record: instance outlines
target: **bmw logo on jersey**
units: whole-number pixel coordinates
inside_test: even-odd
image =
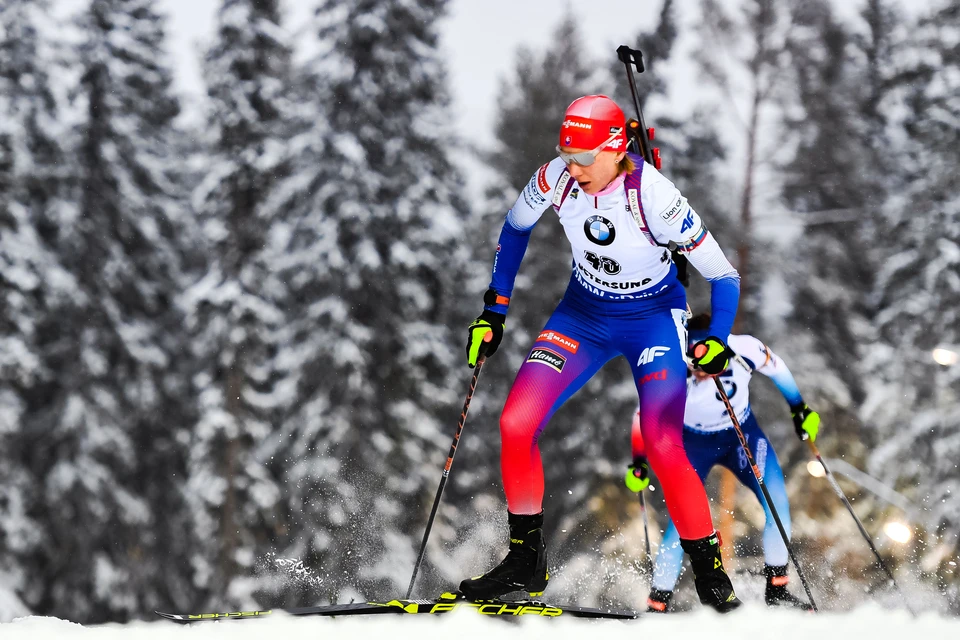
[[[601,246],[607,246],[613,243],[616,236],[614,225],[611,221],[600,215],[591,215],[586,220],[583,226],[585,234],[590,241]]]

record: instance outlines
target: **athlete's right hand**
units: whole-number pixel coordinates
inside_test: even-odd
[[[625,478],[625,483],[628,489],[636,493],[639,493],[648,487],[650,482],[649,473],[649,465],[645,458],[640,457],[635,459],[631,465],[629,465]]]
[[[468,337],[466,347],[468,366],[474,368],[482,351],[482,355],[489,357],[495,353],[502,339],[505,323],[505,314],[485,310],[468,326]]]

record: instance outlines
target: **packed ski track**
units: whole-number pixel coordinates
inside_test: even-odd
[[[812,614],[789,610],[770,610],[756,603],[749,603],[737,612],[725,616],[703,609],[691,613],[667,615],[647,615],[633,621],[541,619],[493,619],[468,611],[459,611],[442,616],[384,615],[332,619],[280,616],[261,620],[202,622],[185,625],[164,621],[84,626],[56,618],[31,616],[0,624],[0,637],[4,640],[162,640],[259,640],[282,637],[286,640],[304,638],[329,640],[388,637],[392,640],[472,639],[525,640],[548,637],[552,640],[576,640],[602,634],[604,640],[634,640],[641,636],[660,639],[709,638],[713,640],[742,640],[763,633],[773,634],[780,640],[840,639],[867,638],[871,640],[912,640],[960,637],[960,619],[924,612],[915,618],[903,610],[890,610],[873,603],[848,612]]]

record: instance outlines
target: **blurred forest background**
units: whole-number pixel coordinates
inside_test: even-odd
[[[285,30],[281,0],[223,0],[203,66],[206,89],[203,122],[185,126],[173,84],[165,21],[150,0],[83,0],[67,20],[50,18],[53,0],[0,1],[0,612],[6,618],[28,612],[88,623],[148,616],[151,611],[286,605],[398,596],[405,591],[470,377],[464,358],[465,325],[480,312],[502,217],[537,166],[551,158],[560,116],[582,94],[606,92],[631,112],[623,68],[614,56],[588,60],[573,16],[560,20],[547,50],[521,49],[499,95],[476,96],[498,104],[496,138],[482,149],[456,139],[439,28],[448,0],[315,0],[310,56],[301,62]],[[695,26],[680,31],[675,0],[664,0],[657,24],[637,24],[632,45],[643,49],[649,70],[638,78],[648,124],[656,126],[666,173],[687,195],[742,274],[744,294],[736,330],[757,335],[788,362],[809,404],[823,416],[820,450],[901,493],[913,507],[904,511],[845,478],[840,482],[915,606],[960,613],[960,365],[934,361],[934,348],[960,349],[960,3],[943,0],[918,16],[903,16],[894,0],[864,0],[856,17],[840,19],[831,0],[699,0]],[[639,608],[646,595],[639,504],[623,486],[635,389],[625,362],[614,361],[557,413],[541,441],[547,476],[546,508],[553,600]],[[535,231],[518,280],[504,343],[483,372],[415,593],[431,595],[487,568],[504,550],[507,512],[499,482],[498,414],[516,371],[567,282],[570,256],[559,224],[547,213]],[[843,609],[872,597],[897,602],[854,523],[824,479],[807,474],[808,451],[795,438],[786,405],[770,383],[754,382],[754,408],[783,461],[791,494],[796,550],[823,608]],[[760,590],[760,506],[741,488],[727,517],[735,540],[735,584],[748,599]],[[681,36],[699,43],[689,60],[705,91],[684,96],[686,110],[670,106],[667,66]],[[468,163],[486,165],[482,197],[468,196]],[[881,530],[891,518],[908,523],[914,536],[898,545]],[[690,294],[695,310],[707,308],[706,286],[694,273]],[[665,518],[653,492],[653,543]]]

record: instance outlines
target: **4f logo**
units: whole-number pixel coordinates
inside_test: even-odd
[[[691,209],[688,213],[681,226],[680,232],[683,233],[690,229],[692,229],[694,224],[693,216],[693,212]]]
[[[637,363],[638,366],[647,364],[653,361],[655,358],[668,352],[671,348],[662,346],[646,347],[641,354]]]

